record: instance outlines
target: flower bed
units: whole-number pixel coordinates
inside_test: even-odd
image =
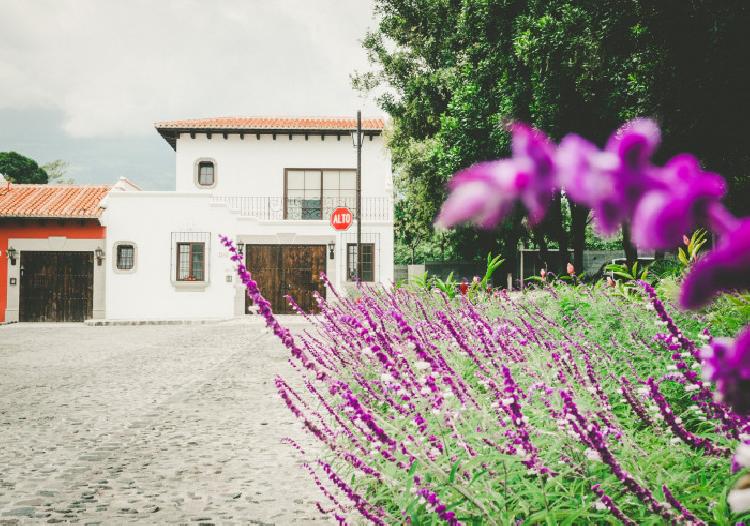
[[[302,377],[305,390],[294,390],[287,378],[274,379],[281,398],[306,429],[324,445],[324,455],[314,458],[290,440],[294,453],[321,490],[320,511],[343,522],[369,521],[378,524],[427,524],[437,520],[449,524],[568,523],[617,522],[635,524],[663,522],[729,524],[732,520],[725,492],[739,475],[730,476],[732,453],[748,422],[715,399],[698,374],[697,347],[707,338],[694,315],[681,314],[675,322],[649,286],[635,299],[617,296],[606,286],[555,287],[512,296],[502,293],[450,300],[442,293],[398,289],[388,291],[365,288],[356,302],[342,297],[335,305],[321,301],[321,314],[303,336],[295,337],[277,323],[253,282],[240,265],[241,275],[273,329],[291,351],[290,361]]]
[[[750,476],[741,471],[750,466],[750,323],[735,314],[747,310],[746,297],[730,309],[718,334],[735,337],[729,326],[744,326],[734,340],[712,338],[704,319],[686,313],[673,320],[670,308],[634,266],[628,286],[609,280],[593,287],[579,284],[569,263],[573,286],[544,286],[543,290],[514,297],[467,285],[456,298],[453,286],[441,281],[437,294],[401,289],[389,291],[364,288],[356,301],[346,298],[328,305],[320,297],[321,317],[312,320],[314,328],[297,339],[279,325],[229,239],[223,239],[255,304],[287,348],[307,390],[297,391],[282,377],[274,380],[281,399],[327,450],[323,458],[310,458],[299,445],[289,440],[324,497],[317,508],[342,523],[364,519],[376,524],[526,524],[623,523],[727,524],[750,517]],[[680,258],[692,268],[681,284],[680,304],[687,309],[704,308],[718,293],[750,289],[750,218],[736,218],[720,203],[726,189],[722,177],[703,170],[694,156],[678,155],[659,168],[650,161],[661,137],[655,122],[638,118],[614,133],[603,150],[573,134],[556,146],[542,133],[519,123],[512,126],[513,158],[480,163],[457,174],[437,222],[445,227],[469,220],[486,229],[494,226],[519,202],[526,208],[531,225],[543,218],[550,197],[562,187],[571,199],[592,209],[599,232],[612,234],[623,221],[631,224],[634,241],[643,248],[666,249],[685,241],[691,256]],[[684,233],[703,225],[720,237],[717,246],[705,256],[697,258],[698,237],[688,240]]]

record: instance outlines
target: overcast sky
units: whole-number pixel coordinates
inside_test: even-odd
[[[0,151],[15,150],[42,163],[61,158],[71,163],[69,174],[79,183],[112,183],[123,174],[147,189],[172,189],[174,185],[174,152],[152,127],[155,121],[182,118],[241,115],[352,115],[359,107],[367,114],[383,113],[352,89],[349,74],[369,68],[361,40],[374,23],[371,0],[0,0]]]

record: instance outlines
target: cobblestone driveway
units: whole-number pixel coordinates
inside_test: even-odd
[[[313,522],[318,516],[313,503],[320,497],[313,483],[296,465],[291,448],[278,442],[286,435],[310,444],[274,393],[273,373],[287,371],[286,353],[272,336],[260,334],[260,326],[244,320],[199,326],[155,326],[11,325],[0,327],[0,525],[38,523],[120,524],[133,521],[148,524],[284,524]]]

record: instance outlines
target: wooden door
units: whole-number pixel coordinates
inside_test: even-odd
[[[20,259],[21,270],[19,308],[19,320],[23,322],[80,322],[92,317],[93,311],[93,252],[82,252],[22,251]]]
[[[320,272],[325,271],[325,245],[290,245],[283,246],[281,251],[282,257],[283,279],[282,284],[286,286],[286,290],[282,293],[290,295],[305,312],[318,312],[317,304],[312,294],[315,290],[323,295],[325,291],[320,279]]]
[[[246,245],[246,265],[259,285],[260,291],[271,304],[275,313],[285,314],[294,312],[284,297],[289,294],[304,311],[318,312],[317,304],[311,293],[316,290],[325,297],[325,290],[319,278],[320,272],[325,271],[325,245]],[[251,300],[246,298],[246,308],[252,304]]]
[[[253,278],[258,284],[261,293],[272,305],[275,312],[281,312],[276,310],[280,299],[280,290],[281,271],[278,245],[246,245],[246,266],[251,273]],[[246,297],[246,310],[252,303],[249,297]]]

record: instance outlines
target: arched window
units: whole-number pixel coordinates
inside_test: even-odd
[[[213,161],[207,161],[199,161],[198,165],[197,182],[199,186],[210,187],[214,186],[215,182],[215,166]]]

